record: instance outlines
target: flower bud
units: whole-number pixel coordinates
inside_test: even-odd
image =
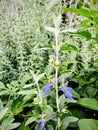
[[[52,64],[54,63],[54,61],[51,57],[51,59],[49,59],[49,63]]]
[[[55,61],[54,65],[57,66],[61,65],[59,64],[61,63],[57,60],[58,61]]]

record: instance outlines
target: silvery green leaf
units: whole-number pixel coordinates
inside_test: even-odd
[[[71,29],[73,28],[69,29],[68,29],[60,31],[62,33],[74,32],[77,32],[77,29]]]
[[[27,90],[19,91],[18,94],[23,95],[33,94],[37,94],[37,91],[34,89],[30,90]]]
[[[58,3],[62,1],[60,0],[50,0],[46,7],[47,10],[49,10],[54,6],[58,4]]]
[[[8,110],[8,108],[6,108],[0,112],[0,121],[2,119]]]
[[[46,26],[45,29],[51,32],[55,33],[55,28]]]
[[[32,86],[33,85],[35,84],[29,84],[27,85],[26,85],[22,88],[28,88]]]
[[[56,16],[53,12],[53,20],[56,30],[57,28],[58,30],[61,23],[61,19],[62,21],[61,16],[61,15]]]
[[[12,123],[10,126],[10,130],[13,129],[17,128],[21,123]]]
[[[0,83],[0,89],[6,89],[5,85],[1,82]]]
[[[33,122],[37,120],[39,117],[38,115],[35,115],[33,116],[27,119],[29,120],[26,121],[26,125],[28,125]]]
[[[51,113],[53,114],[47,115],[47,117],[45,119],[46,122],[56,117],[56,113]]]
[[[74,122],[78,121],[78,118],[71,116],[67,116],[69,117],[64,118],[62,122],[62,126],[64,130],[67,128],[70,122]]]
[[[43,74],[39,74],[37,78],[39,81],[43,76],[44,78],[45,73],[41,73]]]

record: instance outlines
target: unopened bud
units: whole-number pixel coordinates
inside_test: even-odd
[[[54,65],[57,66],[61,65],[59,64],[61,63],[57,60],[58,61],[55,61]]]
[[[54,63],[54,60],[53,59],[49,59],[49,63],[52,64]]]

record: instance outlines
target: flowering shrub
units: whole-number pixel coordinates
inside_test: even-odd
[[[28,2],[25,0],[18,1],[8,0],[1,0],[0,3],[1,17],[0,24],[1,28],[0,32],[0,42],[1,40],[0,49],[0,90],[0,130],[9,130],[13,129],[22,130],[66,130],[98,130],[98,116],[97,118],[98,110],[98,86],[97,76],[98,74],[98,53],[97,49],[98,35],[98,2],[92,0],[68,1],[54,0],[50,1],[42,0],[28,0]]]

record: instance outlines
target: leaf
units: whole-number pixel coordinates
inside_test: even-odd
[[[72,94],[74,98],[78,98],[79,100],[80,96],[73,88],[72,90]]]
[[[53,125],[47,125],[48,130],[53,130],[55,129],[51,126]]]
[[[18,129],[19,130],[30,130],[29,126],[26,126],[24,121],[23,123],[22,121],[22,123]]]
[[[55,27],[55,29],[59,29],[60,23],[61,25],[61,19],[62,21],[61,16],[62,15],[56,16],[53,12],[53,20]]]
[[[32,95],[37,93],[36,89],[29,89],[31,90],[27,90],[19,91],[18,94],[23,95],[25,95],[32,94]]]
[[[56,113],[52,113],[52,114],[46,116],[48,117],[45,118],[46,122],[56,117]]]
[[[6,89],[4,84],[1,82],[0,83],[0,89]]]
[[[46,9],[50,10],[54,5],[58,4],[61,0],[50,0],[47,5]]]
[[[45,114],[49,114],[53,113],[53,108],[52,107],[48,105],[44,105],[44,106],[43,110]]]
[[[7,112],[8,110],[8,108],[6,108],[0,112],[0,121],[2,119]]]
[[[46,26],[45,29],[48,31],[55,33],[56,29],[55,31],[55,28]]]
[[[33,98],[35,95],[33,94],[30,94],[26,95],[23,99],[24,102],[26,102]]]
[[[0,96],[4,95],[8,95],[8,91],[7,90],[3,90],[0,92]]]
[[[91,33],[90,33],[86,31],[83,31],[79,32],[70,32],[70,34],[80,36],[84,37],[90,40],[91,38]]]
[[[61,110],[64,106],[65,102],[65,95],[64,94],[60,96],[59,101],[60,103],[59,104]]]
[[[68,127],[69,123],[78,121],[78,118],[70,116],[69,116],[65,118],[64,118],[62,122],[62,126],[64,130]]]
[[[98,27],[98,17],[93,18],[95,19],[95,23],[97,24]]]
[[[80,99],[77,103],[87,108],[93,109],[94,110],[98,110],[98,101],[96,99],[92,98],[84,98]]]
[[[0,111],[4,110],[3,109],[3,104],[0,98]]]
[[[18,114],[23,111],[23,105],[24,103],[22,98],[18,97],[17,99],[13,100],[13,103],[11,105],[11,111],[15,114],[17,115]]]
[[[72,50],[77,51],[77,49],[74,45],[68,44],[64,45],[62,45],[60,50]]]
[[[47,77],[49,77],[53,70],[54,69],[52,65],[50,65],[50,64],[46,66],[45,71]]]
[[[70,28],[65,30],[59,31],[62,33],[68,33],[73,32],[77,32],[77,29]]]
[[[65,98],[65,102],[70,103],[77,103],[77,101],[73,99],[71,100],[67,98]]]
[[[17,128],[21,123],[12,123],[10,126],[10,130],[13,129]]]
[[[93,17],[97,17],[98,15],[98,9],[94,10],[90,10],[90,12]]]
[[[40,79],[44,77],[45,73],[41,73],[43,74],[39,74],[37,78],[39,82]]]
[[[69,116],[65,118],[64,119],[63,121],[67,122],[71,123],[69,122],[74,122],[78,121],[78,118],[71,116]]]
[[[31,74],[26,73],[26,75],[25,73],[21,79],[20,78],[21,82],[21,86],[24,86],[26,82],[32,78],[30,75]]]
[[[23,87],[24,88],[28,88],[34,85],[34,83],[32,84],[28,84]]]
[[[65,11],[68,12],[68,11],[73,12],[77,14],[79,14],[85,17],[90,18],[92,17],[91,13],[88,9],[80,8],[82,9],[72,8],[66,8]]]
[[[13,123],[14,119],[13,117],[9,117],[7,118],[4,120],[3,120],[2,124],[2,128],[5,130],[11,130],[16,128],[21,124],[19,123]]]
[[[98,130],[98,121],[93,119],[82,119],[80,120],[79,121],[79,126],[80,130]]]
[[[38,115],[35,115],[29,118],[28,119],[26,122],[26,125],[28,125],[37,120],[39,117]]]
[[[48,45],[43,46],[41,49],[52,49],[52,44],[48,44]]]

